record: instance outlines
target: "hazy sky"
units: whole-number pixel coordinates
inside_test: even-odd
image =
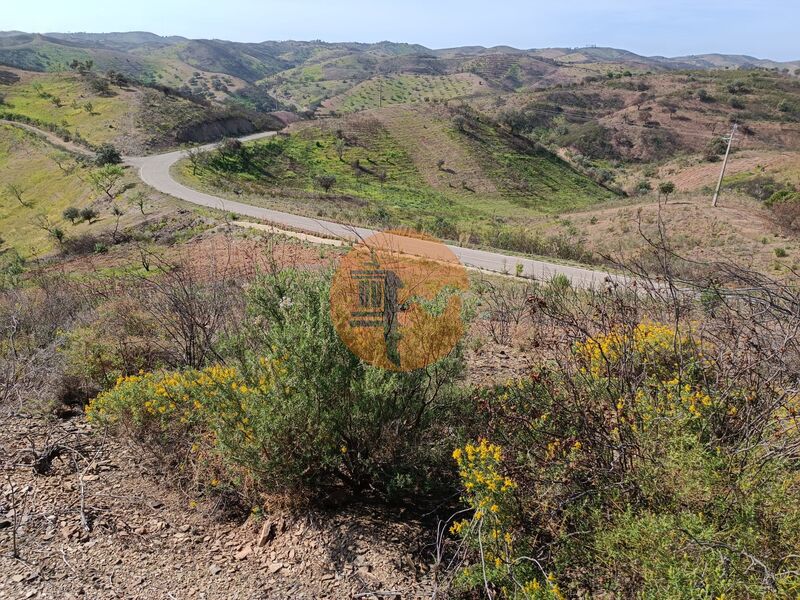
[[[134,0],[119,2],[104,0],[47,0],[19,1],[5,0],[0,16],[0,30],[98,32],[140,30],[198,38],[218,38],[242,41],[289,39],[371,42],[385,40],[413,42],[436,48],[464,45],[510,45],[522,48],[595,45],[618,47],[649,55],[677,55],[713,52],[750,54],[758,57],[785,60],[800,59],[800,46],[797,29],[800,24],[800,0],[460,0],[228,0],[209,2],[202,0]]]

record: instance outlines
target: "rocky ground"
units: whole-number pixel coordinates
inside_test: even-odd
[[[90,430],[79,413],[59,419],[28,414],[7,416],[0,431],[0,455],[7,458],[0,489],[0,598],[126,598],[209,599],[430,598],[435,593],[431,567],[435,527],[425,526],[399,511],[391,512],[352,507],[335,513],[303,512],[241,515],[224,514],[220,498],[194,498],[174,486],[152,457],[143,456],[137,448]],[[12,558],[15,533],[19,558]]]

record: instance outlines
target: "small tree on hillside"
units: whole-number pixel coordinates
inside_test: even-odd
[[[32,205],[23,198],[24,192],[23,188],[18,185],[14,184],[8,184],[5,186],[5,190],[8,195],[16,199],[22,207],[30,208]]]
[[[318,186],[322,188],[327,194],[337,182],[336,177],[332,175],[328,174],[317,176],[315,180]]]
[[[676,191],[676,187],[674,183],[670,181],[666,181],[659,184],[658,190],[660,195],[663,195],[665,199],[665,204],[668,200],[668,197]]]
[[[133,200],[134,204],[138,207],[140,211],[143,216],[145,215],[145,205],[147,197],[143,192],[139,191],[134,195]]]
[[[115,218],[115,226],[112,235],[114,241],[116,244],[120,220],[124,213],[121,208],[116,205],[112,206],[112,214]]]
[[[90,224],[94,222],[98,217],[97,211],[90,207],[86,207],[80,210],[80,216],[82,219]]]
[[[196,175],[198,171],[205,166],[206,156],[204,152],[197,146],[187,148],[186,155],[192,167],[192,174]]]
[[[74,225],[76,220],[80,218],[80,210],[74,206],[70,206],[63,211],[63,217],[68,220]]]
[[[344,154],[346,147],[346,141],[341,137],[336,139],[334,146],[337,155],[340,161],[344,161]]]
[[[104,193],[110,200],[114,200],[119,191],[116,188],[124,175],[123,169],[118,165],[109,164],[95,170],[89,174],[89,182],[96,191]]]
[[[226,138],[218,147],[218,151],[224,160],[240,157],[245,150],[242,142],[234,138]]]
[[[64,242],[66,238],[64,231],[58,227],[54,227],[50,232],[50,234],[58,243],[61,248],[63,248]]]

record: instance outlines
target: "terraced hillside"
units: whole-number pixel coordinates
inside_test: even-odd
[[[484,91],[488,92],[488,88],[478,76],[470,74],[446,75],[442,76],[407,74],[398,74],[385,77],[372,78],[351,88],[346,92],[323,103],[324,107],[331,112],[346,113],[401,104],[445,101],[471,95]]]
[[[6,76],[0,79],[0,93],[4,98],[0,111],[15,116],[22,116],[40,123],[58,127],[72,136],[85,139],[92,144],[119,143],[121,137],[130,134],[134,128],[133,122],[139,106],[140,92],[134,89],[118,87],[104,91],[93,90],[89,81],[73,73],[54,73],[42,74],[15,70],[5,72]]]
[[[655,73],[678,69],[756,69],[785,71],[795,77],[800,62],[781,63],[744,56],[709,55],[677,58],[649,57],[611,48],[556,48],[523,50],[507,47],[470,47],[433,50],[418,45],[383,42],[372,44],[289,41],[253,43],[164,37],[142,32],[100,34],[64,33],[32,34],[17,32],[0,32],[0,63],[25,70],[62,71],[73,61],[93,61],[98,71],[114,70],[137,80],[186,89],[211,99],[222,100],[247,87],[255,87],[246,95],[270,94],[279,102],[301,111],[316,110],[326,101],[342,97],[347,110],[371,107],[374,84],[363,83],[380,76],[399,79],[410,76],[472,76],[483,80],[487,87],[500,92],[530,91],[558,85],[568,85],[613,73]],[[404,89],[398,89],[399,101],[403,101]],[[424,96],[434,94],[437,86],[433,86]],[[355,97],[355,102],[346,104],[349,96]],[[440,97],[453,97],[452,91]]]

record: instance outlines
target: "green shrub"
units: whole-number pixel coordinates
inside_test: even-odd
[[[201,371],[149,373],[122,379],[114,389],[101,395],[89,406],[93,421],[124,426],[168,446],[196,450],[195,465],[213,464],[219,479],[245,493],[298,493],[319,498],[339,488],[358,495],[371,491],[385,498],[396,498],[413,491],[422,495],[448,482],[442,470],[450,450],[447,440],[461,421],[457,414],[468,410],[455,385],[464,364],[459,350],[428,369],[398,374],[366,365],[341,342],[330,319],[329,278],[296,271],[267,276],[252,286],[249,295],[249,317],[240,334],[225,343],[226,352],[238,366],[215,365]]]
[[[122,163],[122,158],[119,151],[112,144],[103,144],[96,149],[95,164],[100,167],[111,164],[115,165]]]

